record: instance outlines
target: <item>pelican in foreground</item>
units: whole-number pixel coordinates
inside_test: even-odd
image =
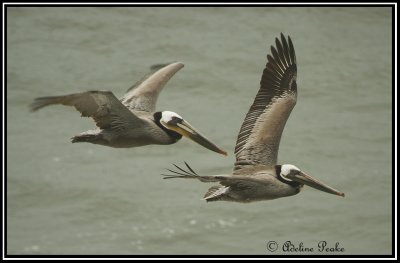
[[[152,144],[167,145],[175,143],[184,136],[194,141],[208,149],[227,156],[227,153],[213,143],[199,132],[179,115],[171,111],[155,111],[155,107],[158,96],[162,89],[171,77],[184,66],[181,62],[164,65],[156,65],[152,67],[152,71],[142,79],[136,83],[119,100],[111,91],[90,91],[62,96],[57,96],[36,98],[30,106],[32,112],[49,105],[58,104],[73,106],[85,117],[92,117],[97,125],[96,129],[87,131],[73,137],[71,142],[87,142],[111,147],[120,148],[137,147]]]
[[[246,116],[239,133],[235,149],[236,161],[231,175],[200,176],[185,162],[187,170],[175,165],[177,170],[169,170],[173,175],[164,175],[164,179],[176,178],[197,179],[203,182],[216,182],[220,184],[210,187],[203,198],[207,201],[220,201],[249,202],[274,199],[298,194],[304,185],[332,194],[344,197],[344,194],[311,177],[295,166],[290,164],[277,165],[277,160],[279,144],[285,124],[297,101],[297,65],[294,47],[290,38],[286,39],[281,33],[281,41],[276,37],[276,47],[271,46],[271,55],[267,55],[268,61],[261,77],[260,88],[253,103]]]

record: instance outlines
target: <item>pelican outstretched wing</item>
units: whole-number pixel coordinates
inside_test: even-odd
[[[295,51],[290,36],[287,41],[281,32],[281,41],[276,37],[276,48],[271,45],[271,51],[272,55],[267,55],[268,61],[262,75],[260,84],[260,88],[250,109],[247,114],[239,132],[235,149],[236,161],[234,170],[238,170],[248,165],[260,164],[265,165],[275,165],[277,162],[277,158],[280,140],[285,124],[292,110],[296,103],[297,95],[297,86],[296,82],[297,70]]]
[[[36,98],[30,106],[31,111],[36,111],[46,106],[58,104],[69,106],[73,106],[85,117],[89,117],[93,118],[99,128],[104,129],[110,128],[115,129],[122,129],[128,125],[137,125],[144,121],[135,115],[124,105],[118,100],[112,92],[106,91],[88,91],[86,92],[78,93],[62,96],[53,96]]]
[[[162,64],[155,65],[151,67],[151,72],[145,76],[139,81],[129,88],[126,94],[120,98],[121,102],[129,108],[130,110],[137,111],[154,112],[158,96],[162,89],[172,76],[179,70],[184,67],[184,64],[179,62],[164,65]]]

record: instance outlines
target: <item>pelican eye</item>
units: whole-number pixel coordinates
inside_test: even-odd
[[[171,124],[175,125],[182,122],[182,119],[178,117],[174,116],[172,118],[171,116],[171,120],[167,123],[169,124]]]

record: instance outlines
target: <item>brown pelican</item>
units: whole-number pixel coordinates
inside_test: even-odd
[[[152,144],[166,145],[175,143],[184,136],[215,152],[227,155],[225,151],[221,149],[205,137],[179,115],[171,111],[159,111],[155,112],[155,107],[158,96],[162,89],[171,77],[184,66],[181,62],[177,62],[165,65],[156,65],[152,67],[152,71],[142,79],[136,83],[119,100],[111,91],[90,91],[62,96],[57,96],[36,98],[31,105],[31,111],[35,111],[41,108],[49,105],[58,104],[73,106],[85,117],[92,117],[97,125],[97,129],[87,131],[73,137],[71,142],[86,142],[119,148],[135,147]]]
[[[288,36],[288,42],[281,32],[281,41],[276,37],[276,47],[271,46],[272,55],[267,55],[267,63],[261,78],[260,88],[252,105],[249,110],[241,127],[235,148],[236,160],[232,175],[198,176],[185,161],[188,171],[175,165],[177,171],[169,170],[174,175],[165,175],[164,179],[175,178],[197,179],[203,182],[219,182],[219,185],[211,186],[203,198],[207,201],[224,201],[249,202],[263,200],[269,200],[294,195],[300,192],[304,184],[325,192],[345,197],[344,194],[322,183],[303,172],[295,166],[290,164],[277,165],[277,158],[280,139],[286,122],[297,100],[297,68],[295,51],[291,40]]]

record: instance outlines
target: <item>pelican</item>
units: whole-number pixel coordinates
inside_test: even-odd
[[[178,141],[184,136],[194,141],[208,149],[221,154],[227,155],[226,151],[222,150],[199,132],[179,115],[171,111],[155,111],[155,107],[159,93],[171,77],[185,65],[181,63],[177,62],[165,65],[153,65],[152,71],[135,84],[119,100],[111,91],[90,91],[62,96],[42,97],[36,98],[30,106],[31,111],[35,111],[49,105],[58,104],[73,106],[81,113],[81,116],[93,118],[97,126],[96,129],[87,131],[73,137],[71,142],[87,142],[111,147],[120,148],[136,147],[153,144],[166,145],[172,144]]]
[[[306,185],[328,193],[344,197],[344,193],[338,191],[313,178],[295,166],[290,164],[277,165],[277,160],[279,144],[285,124],[297,101],[297,66],[295,52],[291,39],[288,35],[288,41],[281,32],[281,40],[275,38],[276,46],[271,46],[271,55],[267,55],[267,63],[262,75],[259,90],[252,105],[247,114],[239,132],[235,149],[236,161],[231,175],[200,176],[185,162],[187,170],[175,165],[178,170],[168,170],[174,174],[164,175],[164,179],[176,178],[197,179],[203,182],[217,182],[220,184],[210,187],[203,198],[208,202],[213,201],[230,201],[247,203],[255,201],[268,200],[295,195]]]

